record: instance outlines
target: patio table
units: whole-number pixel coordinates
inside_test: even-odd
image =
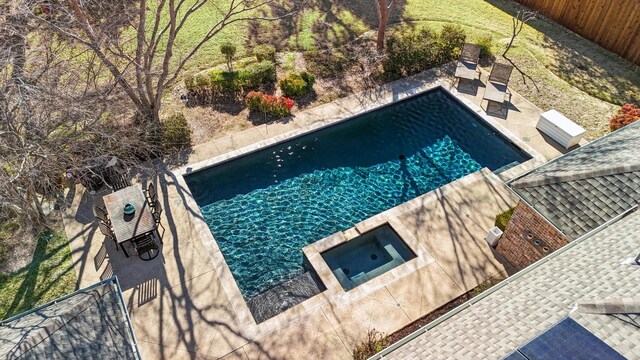
[[[110,219],[115,237],[117,242],[123,250],[126,256],[129,256],[124,248],[123,243],[132,240],[156,230],[157,226],[150,207],[142,190],[138,185],[133,185],[104,196],[103,200]],[[124,208],[127,203],[132,203],[135,207],[135,212],[130,215],[124,214]]]

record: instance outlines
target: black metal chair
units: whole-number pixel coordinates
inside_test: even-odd
[[[157,193],[155,186],[150,182],[146,191],[147,200],[151,207],[154,207],[157,200],[158,200]]]
[[[153,259],[158,256],[159,252],[159,248],[154,239],[154,234],[150,233],[138,238],[133,240],[133,244],[139,257],[144,261],[149,261]]]
[[[152,207],[152,212],[156,225],[156,227],[159,227],[163,229],[163,233],[165,230],[161,222],[161,215],[163,211],[162,205],[158,199],[156,199]],[[160,242],[163,243],[161,235],[160,238]]]
[[[103,222],[100,222],[99,225],[100,230],[105,237],[110,238],[113,240],[116,246],[116,250],[119,251],[119,245],[115,236],[115,235],[109,226]]]
[[[94,205],[93,208],[93,212],[94,216],[109,227],[111,226],[111,223],[107,212],[105,208],[101,207],[98,205]]]
[[[131,186],[131,184],[128,178],[123,174],[118,174],[112,178],[111,184],[110,184],[114,191],[116,191],[122,189],[126,187]]]

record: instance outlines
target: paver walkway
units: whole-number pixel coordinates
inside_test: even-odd
[[[516,200],[494,175],[486,172],[475,174],[465,182],[466,186],[447,193],[436,193],[417,208],[409,209],[398,218],[431,254],[436,261],[407,276],[348,303],[339,305],[330,301],[304,312],[300,317],[259,336],[248,334],[241,326],[221,284],[221,280],[195,231],[192,220],[195,211],[185,206],[185,189],[178,187],[174,173],[162,170],[152,181],[157,185],[164,211],[162,219],[166,231],[163,236],[162,254],[152,261],[144,262],[134,256],[127,258],[99,233],[90,208],[103,194],[90,195],[78,186],[72,205],[64,216],[65,229],[68,236],[80,288],[96,282],[101,278],[115,274],[120,280],[143,358],[243,358],[297,358],[347,359],[355,342],[371,327],[384,332],[395,331],[491,277],[509,271],[508,266],[486,244],[483,239],[496,214],[514,205]],[[355,95],[299,114],[290,122],[264,125],[196,147],[188,162],[193,163],[314,122],[353,114],[411,94],[417,86],[425,86],[437,80],[443,74],[433,71],[405,80],[399,81],[376,90]],[[510,110],[510,116],[536,119],[540,111],[514,94],[514,102],[520,111]],[[536,149],[549,145],[531,142]]]

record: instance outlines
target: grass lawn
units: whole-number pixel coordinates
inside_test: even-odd
[[[544,110],[555,108],[586,128],[591,139],[608,132],[608,120],[621,103],[640,100],[640,68],[591,42],[568,31],[562,26],[544,19],[532,21],[521,33],[508,55],[523,73],[514,72],[510,87]],[[194,72],[224,62],[218,48],[221,41],[230,40],[238,45],[240,54],[246,54],[253,44],[267,42],[276,45],[280,51],[287,50],[291,51],[335,46],[350,41],[365,32],[376,28],[377,22],[376,10],[371,0],[340,1],[312,0],[294,17],[277,21],[230,26],[217,38],[205,46],[188,65],[186,73]],[[391,29],[403,25],[420,27],[427,26],[436,29],[447,23],[459,24],[467,31],[469,41],[480,35],[490,34],[494,40],[494,52],[500,55],[510,37],[512,17],[520,7],[517,3],[507,0],[462,0],[458,1],[422,0],[407,0],[397,8],[391,20]],[[177,44],[184,52],[206,28],[205,23],[216,16],[212,7],[194,16]],[[271,11],[276,14],[281,10],[274,7]]]
[[[23,268],[11,274],[0,274],[0,319],[5,319],[52,300],[75,290],[76,274],[73,268],[70,250],[67,240],[63,232],[59,231],[54,231],[42,234],[38,239],[31,263]]]

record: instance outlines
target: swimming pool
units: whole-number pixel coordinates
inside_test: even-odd
[[[305,272],[302,248],[331,234],[346,229],[363,220],[485,167],[495,171],[524,162],[531,158],[443,89],[438,88],[314,132],[185,176],[185,180],[228,265],[243,296],[248,300]]]

